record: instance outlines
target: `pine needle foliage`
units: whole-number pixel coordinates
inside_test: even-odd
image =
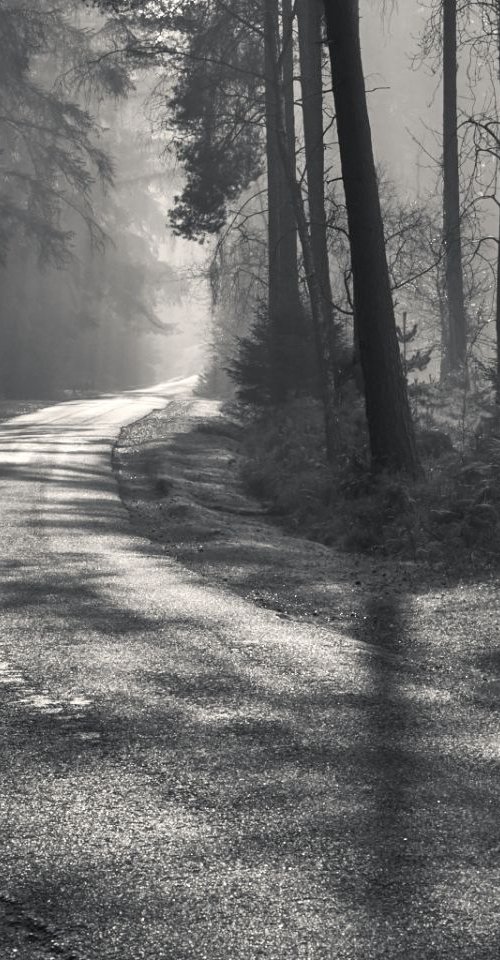
[[[8,0],[0,6],[0,155],[0,262],[5,264],[11,244],[20,239],[35,245],[41,262],[64,266],[71,257],[74,234],[66,225],[64,214],[70,211],[84,219],[95,243],[103,242],[103,233],[92,214],[91,191],[97,182],[106,185],[112,181],[113,168],[109,157],[99,144],[99,128],[92,115],[77,102],[77,93],[99,91],[103,94],[123,95],[129,86],[127,71],[117,61],[113,66],[102,56],[110,41],[102,31],[93,32],[79,26],[72,14],[72,3]]]

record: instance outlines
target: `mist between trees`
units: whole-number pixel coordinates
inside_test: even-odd
[[[499,12],[497,0],[431,0],[426,4],[334,0],[100,0],[94,3],[2,4],[3,171],[1,245],[3,258],[2,389],[8,393],[73,385],[107,387],[144,379],[169,370],[169,306],[185,292],[187,283],[164,257],[165,220],[176,241],[200,245],[212,299],[212,357],[204,375],[204,390],[237,402],[249,438],[256,490],[289,513],[277,492],[290,462],[316,513],[316,533],[328,526],[334,499],[383,496],[390,536],[416,555],[429,538],[471,548],[492,552],[484,527],[497,524],[495,470],[499,360],[498,126]],[[381,37],[397,37],[388,47],[389,94],[383,76],[372,72],[371,34]],[[448,509],[450,491],[465,483],[463,511],[455,516]],[[480,461],[478,478],[467,486],[460,471]],[[387,535],[377,528],[374,543],[387,543]],[[384,163],[376,162],[372,128]],[[380,149],[386,127],[391,150]]]
[[[5,397],[58,397],[75,392],[111,389],[156,381],[177,370],[168,335],[182,348],[189,339],[174,328],[190,284],[178,250],[169,249],[165,225],[173,178],[164,159],[165,138],[152,128],[145,106],[154,78],[140,76],[117,50],[121,40],[118,27],[81,3],[12,2],[0,5],[0,125],[1,129],[0,246],[2,292],[0,306],[0,393]]]

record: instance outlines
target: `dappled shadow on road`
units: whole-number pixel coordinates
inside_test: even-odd
[[[370,792],[369,815],[360,826],[360,840],[365,830],[364,845],[365,869],[360,871],[360,884],[368,911],[372,916],[375,941],[381,948],[385,943],[390,956],[396,943],[399,956],[426,956],[431,945],[426,942],[424,918],[429,907],[428,898],[434,882],[435,865],[427,836],[419,836],[417,785],[438,774],[440,746],[436,752],[420,741],[421,710],[418,699],[407,695],[412,678],[391,654],[405,643],[407,637],[406,622],[412,611],[407,597],[389,594],[383,598],[368,595],[363,614],[356,622],[356,635],[363,641],[388,651],[389,656],[374,656],[370,662],[370,689],[366,704],[362,737],[367,755],[359,769],[365,769]],[[422,848],[427,849],[427,857],[421,858]]]
[[[23,553],[22,536],[29,532],[44,536],[42,553],[47,547],[47,538],[55,538],[54,553],[62,552],[61,539],[64,535],[78,537],[82,534],[103,536],[108,533],[114,537],[130,534],[125,513],[117,494],[117,485],[111,469],[110,440],[95,435],[95,427],[62,423],[59,427],[51,422],[21,425],[15,420],[0,427],[0,496],[5,522],[19,525],[19,553]]]
[[[458,711],[450,718],[428,688],[403,670],[391,652],[397,640],[405,639],[409,611],[402,597],[380,603],[368,597],[352,644],[318,649],[305,633],[297,637],[283,624],[258,643],[243,619],[237,636],[228,636],[222,614],[219,624],[191,614],[164,616],[164,658],[155,666],[139,657],[128,663],[130,691],[120,702],[93,704],[86,710],[84,732],[97,732],[96,739],[77,739],[78,724],[49,716],[39,718],[34,736],[42,743],[33,768],[46,785],[33,820],[46,832],[54,790],[67,810],[65,829],[49,830],[49,847],[30,849],[36,866],[23,895],[38,903],[63,903],[70,922],[83,897],[123,957],[134,957],[116,924],[116,915],[142,925],[141,944],[153,954],[159,928],[175,947],[172,956],[217,959],[310,957],[319,960],[383,957],[392,960],[470,960],[471,955],[494,960],[498,946],[495,908],[484,890],[493,865],[491,844],[494,827],[494,771],[485,759],[471,762],[460,752],[469,718]],[[124,635],[124,654],[134,635]]]
[[[300,574],[295,560],[308,545],[248,527],[246,539],[211,550],[208,523],[185,550],[167,530],[166,548],[198,572],[231,577],[230,586],[271,610],[262,611],[233,597],[228,589],[192,577],[184,595],[182,564],[175,565],[174,590],[156,547],[138,538],[120,566],[121,549],[131,532],[112,493],[109,474],[92,460],[73,473],[65,460],[61,476],[51,475],[58,495],[29,514],[27,527],[50,540],[50,570],[40,564],[43,552],[20,565],[15,554],[4,564],[0,611],[13,643],[42,642],[47,654],[58,646],[61,669],[93,670],[90,700],[76,709],[73,692],[50,709],[41,699],[14,691],[2,759],[9,762],[11,798],[5,872],[17,897],[79,936],[75,918],[85,916],[85,950],[134,960],[139,956],[163,956],[172,960],[347,960],[382,957],[386,960],[496,960],[498,948],[497,906],[488,892],[499,838],[495,803],[496,769],[486,748],[490,728],[433,684],[421,663],[404,660],[412,629],[412,589],[373,588],[354,565],[345,563],[337,578],[311,557],[311,600],[289,603]],[[330,631],[314,627],[314,612],[322,602],[330,611]],[[191,461],[191,482],[213,503],[219,493],[199,484]],[[141,576],[155,582],[153,602],[142,594]],[[233,517],[242,518],[245,503],[232,501]],[[280,609],[280,590],[287,582],[286,600]],[[151,497],[153,525],[158,497]],[[94,533],[100,548],[90,550]]]
[[[61,569],[55,561],[49,571],[36,565],[30,569],[27,565],[21,568],[22,577],[1,583],[0,616],[21,610],[26,615],[35,614],[39,623],[55,623],[59,620],[69,633],[69,642],[76,643],[88,637],[90,632],[97,631],[108,637],[125,638],[135,633],[140,634],[155,626],[156,621],[125,606],[121,606],[103,591],[103,582],[108,585],[113,578],[113,571],[104,574],[93,571],[93,557],[87,554],[68,554],[64,555],[65,566]],[[76,565],[72,570],[69,564]]]

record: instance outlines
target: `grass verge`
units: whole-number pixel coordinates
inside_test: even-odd
[[[500,427],[494,417],[480,419],[476,410],[473,424],[467,422],[465,438],[462,423],[445,418],[441,403],[439,420],[430,418],[428,409],[417,420],[417,437],[425,473],[424,480],[416,481],[383,473],[374,476],[369,470],[367,444],[360,401],[356,401],[342,416],[342,437],[337,461],[332,471],[325,459],[321,408],[315,400],[299,399],[251,421],[243,433],[244,466],[242,473],[248,491],[265,502],[276,516],[291,529],[301,535],[344,550],[372,555],[424,561],[448,567],[495,567],[500,561]]]

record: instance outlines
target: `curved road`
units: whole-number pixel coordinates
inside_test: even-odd
[[[288,649],[280,649],[294,635],[270,614],[211,588],[161,555],[160,549],[133,535],[116,489],[109,453],[121,426],[190,391],[192,382],[176,381],[153,390],[102,399],[64,403],[0,425],[0,466],[2,515],[0,680],[2,687],[2,850],[0,902],[6,933],[3,957],[134,958],[230,957],[287,956],[296,949],[297,931],[282,932],[280,889],[288,882],[281,855],[264,853],[263,842],[270,825],[252,823],[252,803],[246,812],[248,789],[276,778],[260,768],[260,750],[250,763],[239,758],[247,749],[245,733],[274,720],[271,700],[287,688]],[[266,636],[275,643],[275,676],[268,678],[260,662],[259,645]],[[228,758],[220,757],[221,730],[229,727],[229,742]],[[277,901],[266,920],[268,898]]]
[[[490,922],[476,922],[459,895],[469,865],[446,863],[448,828],[429,786],[446,768],[444,745],[432,739],[430,720],[415,721],[416,700],[405,702],[387,663],[318,626],[288,622],[202,580],[162,554],[161,549],[132,533],[112,475],[110,451],[121,426],[190,391],[190,382],[176,381],[151,391],[56,406],[0,425],[1,579],[0,614],[1,829],[0,890],[0,960],[275,960],[386,957],[495,957],[494,900],[485,912]],[[386,741],[387,723],[395,733],[390,753]],[[445,774],[453,779],[464,775],[458,766]]]

